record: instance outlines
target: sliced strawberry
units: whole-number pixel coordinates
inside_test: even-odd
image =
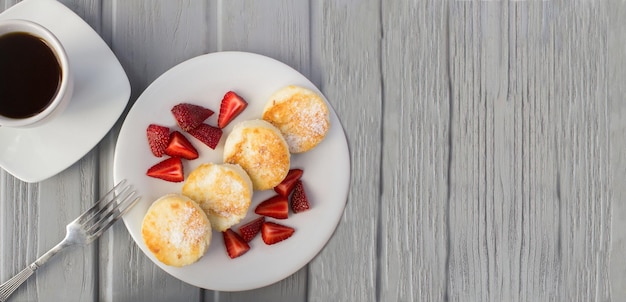
[[[199,154],[195,148],[183,134],[178,131],[175,131],[170,134],[169,144],[165,150],[165,153],[173,157],[179,157],[191,160],[198,158]]]
[[[232,91],[228,91],[224,96],[220,106],[220,112],[218,118],[218,128],[224,128],[246,108],[248,104],[244,99]]]
[[[157,178],[172,182],[180,182],[184,180],[183,166],[180,158],[176,157],[171,157],[160,162],[149,168],[146,174],[151,177]]]
[[[274,187],[274,191],[280,195],[283,196],[288,196],[292,191],[296,184],[296,182],[300,179],[303,174],[303,170],[299,169],[291,169],[281,183]]]
[[[249,242],[258,234],[261,229],[262,226],[265,221],[265,217],[261,216],[245,224],[239,228],[239,232],[244,240],[247,242]]]
[[[236,258],[246,253],[250,248],[247,242],[238,234],[230,228],[223,232],[222,233],[224,242],[228,255],[231,259]]]
[[[170,128],[154,124],[150,124],[147,128],[146,132],[149,145],[152,152],[156,157],[162,157],[168,145],[170,133]]]
[[[286,239],[292,236],[295,231],[293,228],[283,225],[278,224],[273,222],[265,222],[262,227],[261,234],[264,242],[269,245],[277,243]]]
[[[204,107],[197,105],[186,103],[181,103],[174,106],[171,111],[175,118],[179,126],[185,131],[189,131],[197,127],[205,121],[209,117],[214,113],[213,111]]]
[[[304,190],[303,184],[301,180],[298,180],[295,185],[295,186],[291,200],[291,207],[293,212],[296,213],[302,212],[310,209],[310,205],[307,198],[306,194]]]
[[[289,210],[288,202],[288,198],[284,196],[276,195],[260,203],[255,209],[255,214],[271,217],[278,219],[288,219],[288,208]]]
[[[188,132],[190,134],[208,146],[212,149],[215,149],[218,144],[223,133],[221,129],[214,127],[204,123],[193,129]]]

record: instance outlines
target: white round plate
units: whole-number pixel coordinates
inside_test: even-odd
[[[71,101],[62,113],[53,120],[37,127],[20,129],[16,128],[0,127],[0,167],[25,182],[38,182],[53,176],[67,168],[80,159],[100,142],[119,118],[127,104],[131,93],[129,81],[117,58],[102,39],[88,24],[72,11],[56,0],[26,0],[15,5],[0,14],[0,20],[11,19],[23,19],[36,22],[48,28],[59,40],[66,50],[70,63],[70,69],[74,76],[74,90]]]
[[[184,134],[200,152],[200,158],[190,161],[184,160],[185,177],[197,166],[205,162],[223,163],[223,145],[234,124],[241,121],[261,118],[262,111],[270,95],[278,89],[291,84],[306,87],[322,94],[308,79],[290,67],[276,60],[256,54],[237,52],[220,52],[200,56],[179,64],[162,75],[146,89],[133,106],[122,126],[115,151],[114,174],[115,183],[125,178],[136,187],[143,199],[123,218],[126,226],[137,244],[151,260],[171,275],[190,284],[207,289],[226,291],[248,290],[272,284],[289,276],[307,264],[324,246],[333,233],[342,215],[348,192],[350,173],[349,150],[343,129],[331,106],[331,128],[324,141],[315,148],[305,153],[292,156],[291,167],[304,169],[302,180],[312,208],[308,211],[291,215],[287,220],[267,219],[295,228],[295,233],[291,238],[270,246],[266,245],[259,235],[250,242],[251,250],[237,259],[231,259],[227,256],[221,232],[213,231],[213,238],[207,253],[197,263],[181,268],[170,267],[159,262],[146,247],[141,235],[141,224],[144,216],[153,201],[166,193],[180,193],[183,183],[172,183],[148,177],[144,174],[149,167],[164,159],[153,156],[147,143],[146,129],[149,124],[156,123],[184,133],[177,125],[169,109],[181,102],[199,104],[216,112],[205,123],[216,126],[222,96],[231,89],[244,98],[250,105],[226,128],[217,148],[212,150],[190,135]],[[259,216],[253,213],[256,205],[275,194],[272,190],[255,192],[248,216],[235,228]]]

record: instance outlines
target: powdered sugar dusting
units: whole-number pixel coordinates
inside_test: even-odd
[[[292,85],[284,88],[272,95],[264,111],[263,118],[271,123],[275,126],[280,129],[289,147],[289,151],[293,153],[300,153],[310,150],[322,141],[330,127],[329,114],[329,110],[325,102],[321,96],[311,90],[301,87],[297,87]]]
[[[309,135],[314,136],[324,135],[326,133],[328,126],[328,120],[326,114],[323,113],[327,112],[320,102],[315,102],[309,106],[305,110],[301,110],[297,112],[298,117],[309,130]]]
[[[183,193],[197,202],[206,214],[213,228],[221,231],[230,226],[230,220],[236,222],[246,214],[251,200],[252,188],[249,179],[246,181],[247,175],[239,166],[227,164],[218,164],[206,163],[195,169],[189,176],[187,181],[183,187]]]
[[[318,143],[322,140],[329,128],[328,112],[326,106],[321,102],[307,102],[306,106],[299,106],[299,110],[295,110],[292,117],[289,119],[293,122],[283,124],[281,130],[285,135],[285,139],[290,147],[291,151],[301,150],[305,149],[307,150]]]
[[[235,127],[228,137],[225,146],[224,161],[228,163],[238,164],[248,175],[255,190],[265,190],[270,189],[282,181],[289,169],[290,157],[288,145],[279,129],[268,121],[264,120],[251,120],[242,122]]]
[[[207,229],[207,225],[203,221],[200,216],[197,208],[191,206],[187,206],[171,212],[174,216],[169,226],[163,235],[172,247],[178,250],[183,250],[188,249],[201,242],[206,235]]]

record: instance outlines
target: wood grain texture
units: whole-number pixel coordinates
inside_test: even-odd
[[[104,1],[102,14],[111,18],[103,18],[102,27],[105,37],[110,36],[109,45],[117,56],[131,81],[132,93],[128,108],[151,82],[170,68],[189,58],[205,53],[212,45],[208,42],[209,30],[207,4],[203,1]],[[100,241],[100,287],[99,300],[104,301],[200,301],[201,290],[172,277],[153,264],[134,243],[123,224],[117,224]],[[101,192],[106,192],[112,185],[113,150],[121,122],[112,129],[112,135],[102,143],[101,148],[106,159],[100,163],[103,170],[99,173],[103,176]]]
[[[554,97],[546,107],[561,109],[542,113],[545,117],[536,125],[538,130],[554,126],[555,144],[556,196],[559,201],[559,239],[556,258],[559,270],[559,290],[556,294],[564,299],[571,300],[607,301],[611,298],[609,289],[608,270],[612,209],[610,183],[608,100],[607,90],[608,80],[607,39],[608,19],[607,2],[583,3],[575,7],[554,5],[554,21],[549,23],[556,29],[561,29],[555,37],[553,56],[555,85],[546,93],[554,91]],[[547,291],[550,284],[537,280],[534,287]],[[543,167],[551,165],[553,161],[547,161],[544,165],[537,163],[535,173],[541,175]],[[546,230],[537,228],[534,235],[538,236]],[[537,261],[536,266],[538,270],[545,265]],[[547,151],[538,148],[536,152],[540,154]],[[548,86],[538,81],[537,86]],[[550,123],[552,117],[556,117],[555,122]],[[545,62],[541,68],[547,70]],[[536,40],[542,39],[538,33]],[[542,184],[537,181],[537,188]]]
[[[63,239],[65,235],[65,225],[77,217],[91,206],[98,197],[95,193],[97,186],[94,176],[97,171],[98,151],[91,151],[76,164],[52,178],[39,183],[39,215],[37,223],[40,235],[37,240],[38,248],[38,254],[41,255]],[[84,247],[77,246],[55,256],[49,263],[38,270],[36,276],[38,300],[88,301],[94,299],[98,289],[97,245],[92,244]]]
[[[93,174],[96,168],[98,152],[90,152],[80,161],[53,178],[34,184],[23,183],[3,171],[0,176],[2,183],[0,198],[0,210],[2,217],[0,224],[0,258],[4,260],[0,264],[0,280],[7,280],[62,240],[65,235],[65,225],[93,204],[95,188]],[[12,301],[32,301],[43,299],[78,301],[92,300],[98,286],[97,279],[96,247],[92,245],[85,247],[76,247],[60,253],[39,269],[12,297]]]
[[[20,271],[39,256],[36,242],[39,234],[37,222],[39,213],[39,184],[29,184],[21,182],[3,170],[0,176],[1,181],[0,194],[0,214],[2,218],[0,222],[0,239],[2,243],[0,247],[0,256],[2,260],[0,264],[0,277],[2,281],[7,280]],[[35,277],[31,277],[26,283],[13,294],[16,300],[34,300],[37,296],[37,285]]]
[[[449,178],[448,223],[449,244],[448,257],[448,296],[451,301],[496,301],[497,297],[504,299],[507,292],[513,292],[512,297],[519,293],[519,289],[511,288],[519,285],[520,251],[521,247],[520,228],[523,204],[520,198],[523,156],[519,119],[520,101],[508,102],[507,76],[509,59],[508,36],[508,11],[501,3],[482,3],[456,2],[450,4],[448,15],[449,37],[450,109],[451,113]]]
[[[607,116],[610,122],[609,127],[610,164],[609,168],[610,178],[611,205],[612,209],[609,264],[608,262],[611,297],[614,301],[624,300],[626,295],[626,247],[626,190],[626,133],[626,82],[626,30],[626,2],[611,1],[607,9],[608,19],[608,29],[607,42],[608,46],[607,73],[608,79],[607,92],[608,101]]]
[[[0,7],[1,11],[3,11],[16,4],[20,2],[20,0],[1,0],[0,3]]]
[[[380,270],[380,301],[444,301],[446,289],[447,210],[448,194],[447,190],[448,178],[450,108],[447,57],[447,3],[437,1],[424,1],[400,3],[396,1],[383,1],[382,10],[383,33],[382,60],[383,79],[382,170],[381,231],[378,239],[381,245]]]
[[[102,0],[57,0],[66,6],[73,11],[89,24],[95,31],[100,32],[102,24]]]
[[[333,236],[322,251],[309,265],[308,301],[376,301],[377,261],[377,246],[380,187],[381,125],[383,117],[381,116],[382,96],[380,62],[381,56],[380,47],[381,31],[379,2],[375,1],[311,1],[311,19],[312,77],[333,107],[342,123],[349,144],[351,165],[351,186],[343,217]]]
[[[611,211],[608,166],[607,74],[606,9],[604,3],[579,3],[574,7],[552,2],[480,2],[453,2],[450,9],[450,48],[452,107],[449,231],[450,237],[448,294],[451,301],[604,301],[610,298],[607,266]]]
[[[253,1],[228,1],[219,0],[219,18],[217,27],[220,31],[217,39],[218,51],[234,50],[251,52],[271,57],[281,61],[297,70],[306,76],[310,74],[310,56],[309,1],[298,1],[276,0],[259,2]]]

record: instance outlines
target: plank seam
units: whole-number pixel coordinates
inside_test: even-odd
[[[222,16],[223,8],[223,4],[222,0],[217,0],[216,3],[216,12],[217,10],[216,19],[216,37],[217,39],[216,44],[217,52],[219,52],[223,51],[223,21]]]
[[[447,181],[446,204],[445,225],[446,229],[445,231],[447,239],[446,242],[446,254],[444,262],[444,274],[443,289],[444,291],[443,300],[447,302],[450,298],[449,293],[450,263],[451,251],[450,213],[451,207],[451,185],[452,181],[451,176],[453,141],[453,119],[454,115],[453,98],[452,73],[450,43],[451,36],[450,33],[450,24],[451,20],[449,3],[447,3],[445,28],[446,42],[445,48],[446,52],[446,63],[448,87],[449,116],[448,123],[448,162],[446,180]]]
[[[380,273],[382,269],[383,229],[382,225],[383,217],[381,204],[383,199],[384,182],[382,181],[384,178],[384,149],[385,144],[384,139],[384,111],[385,87],[384,83],[385,81],[384,64],[383,62],[384,58],[383,54],[384,46],[383,0],[379,0],[379,25],[380,29],[379,34],[379,48],[378,50],[380,59],[378,64],[380,76],[380,108],[381,118],[379,135],[381,140],[379,152],[379,190],[377,207],[376,228],[376,234],[375,251],[376,255],[375,278],[375,301],[381,301],[382,289],[382,278]]]

